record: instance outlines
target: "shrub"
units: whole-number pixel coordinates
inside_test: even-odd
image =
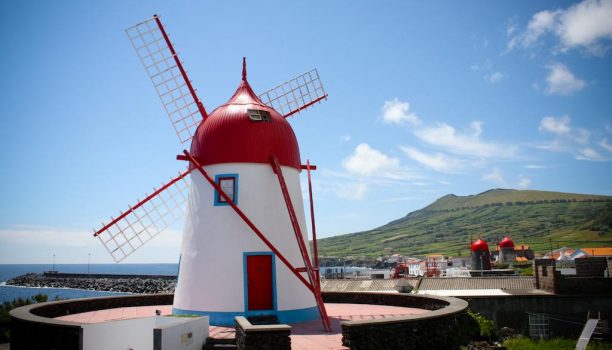
[[[469,310],[467,313],[462,313],[456,317],[457,327],[457,338],[456,343],[463,345],[468,343],[479,336],[480,332],[478,323],[473,316],[473,312],[472,314]]]
[[[5,343],[10,341],[10,318],[9,311],[15,308],[27,305],[34,303],[46,302],[48,300],[48,296],[43,294],[37,294],[29,298],[24,299],[20,298],[14,299],[13,301],[7,302],[0,304],[0,343]]]
[[[496,324],[491,320],[490,320],[478,313],[468,310],[468,315],[472,317],[476,322],[478,326],[479,330],[480,340],[486,340],[490,342],[497,341],[499,338],[499,330]]]

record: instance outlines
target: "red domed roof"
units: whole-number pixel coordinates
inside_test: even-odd
[[[471,251],[488,251],[489,249],[488,245],[486,241],[482,239],[479,239],[477,240],[471,244]]]
[[[198,127],[191,144],[191,154],[203,165],[207,165],[223,163],[261,163],[270,164],[270,156],[275,154],[281,165],[293,167],[300,170],[301,164],[297,139],[288,121],[272,108],[264,104],[253,91],[246,79],[246,70],[243,68],[243,78],[238,88],[230,100],[213,111]],[[249,110],[263,111],[266,120],[252,120],[249,115]]]
[[[500,248],[514,248],[514,244],[512,240],[508,237],[506,235],[501,241],[499,244]]]

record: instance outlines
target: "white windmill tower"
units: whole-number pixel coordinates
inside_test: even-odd
[[[157,15],[128,29],[127,33],[158,93],[181,142],[191,141],[191,149],[176,158],[189,161],[189,168],[128,210],[95,232],[115,261],[121,261],[174,222],[183,217],[184,205],[187,201],[179,274],[173,308],[174,314],[200,314],[209,316],[211,324],[233,325],[235,315],[274,315],[283,323],[298,322],[321,317],[325,329],[330,330],[330,326],[320,292],[310,177],[311,164],[302,165],[296,138],[286,118],[327,98],[316,70],[312,70],[258,96],[254,93],[247,80],[245,59],[239,87],[229,101],[208,114],[198,97]],[[299,175],[302,169],[308,170],[314,254],[310,255]],[[191,174],[190,186],[185,178]]]

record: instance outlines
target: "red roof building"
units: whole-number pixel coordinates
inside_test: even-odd
[[[478,239],[471,244],[471,251],[488,251],[489,249],[488,245],[486,241],[482,239]]]
[[[505,236],[501,241],[499,244],[499,247],[502,248],[513,248],[515,247],[514,243],[509,237]]]

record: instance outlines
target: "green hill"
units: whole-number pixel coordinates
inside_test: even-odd
[[[505,235],[510,236],[517,245],[529,245],[537,252],[543,252],[563,246],[594,247],[612,245],[612,196],[591,195],[525,190],[494,189],[475,195],[466,196],[446,195],[424,208],[410,213],[404,217],[372,230],[343,235],[322,239],[318,241],[320,255],[373,257],[393,253],[416,256],[438,253],[448,255],[468,255],[470,239],[481,237],[490,242],[492,246]]]

